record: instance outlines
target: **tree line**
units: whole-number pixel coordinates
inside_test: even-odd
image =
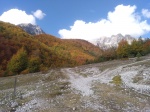
[[[135,40],[137,39],[133,40],[131,44],[129,44],[127,40],[123,40],[118,43],[118,47],[112,47],[108,49],[104,50],[103,51],[102,55],[100,56],[98,56],[100,57],[93,62],[100,62],[112,60],[117,59],[128,58],[132,58],[137,57],[144,56],[150,53],[150,39],[148,38],[143,40],[142,38],[138,38],[140,39]]]

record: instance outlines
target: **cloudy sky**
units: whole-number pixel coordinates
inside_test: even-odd
[[[30,23],[38,25],[47,33],[62,38],[78,38],[88,40],[90,40],[104,36],[108,36],[115,35],[119,33],[124,35],[128,34],[135,37],[143,36],[144,37],[150,37],[150,1],[146,0],[142,1],[143,0],[43,0],[45,1],[39,0],[35,1],[29,0],[0,0],[0,20],[2,21],[9,22],[16,25],[22,23]]]

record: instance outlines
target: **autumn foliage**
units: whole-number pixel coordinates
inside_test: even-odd
[[[50,69],[50,68],[63,67],[69,67],[86,64],[88,63],[99,62],[117,59],[134,57],[138,57],[150,53],[150,39],[142,40],[143,39],[135,40],[130,44],[129,45],[127,41],[123,40],[119,43],[118,47],[116,48],[113,47],[108,49],[102,50],[96,46],[92,44],[87,41],[78,39],[63,39],[57,38],[51,35],[44,34],[33,36],[25,32],[20,28],[16,26],[9,23],[0,22],[0,76],[6,76],[10,75],[23,74],[37,72]]]
[[[148,39],[142,40],[140,37],[139,39],[132,41],[132,43],[130,44],[125,40],[120,41],[118,45],[118,47],[114,48],[114,47],[107,49],[103,50],[101,57],[100,55],[99,58],[94,61],[95,62],[100,62],[107,61],[115,59],[122,59],[126,58],[125,59],[137,57],[138,58],[142,56],[146,55],[150,53],[150,39],[146,38]]]
[[[127,58],[129,54],[129,49],[130,51],[129,46],[129,45],[127,41],[126,40],[122,40],[118,45],[117,52],[117,56],[120,58]]]
[[[0,22],[0,76],[4,76],[13,75],[21,73],[37,72],[40,71],[58,67],[68,67],[80,65],[84,64],[89,60],[93,60],[97,58],[101,53],[101,50],[97,47],[84,40],[66,40],[60,39],[50,35],[45,34],[41,35],[34,36],[30,35],[22,30],[22,29],[16,26],[9,23]]]
[[[9,62],[7,66],[8,66],[8,70],[13,73],[15,74],[19,74],[19,73],[27,68],[28,63],[28,59],[26,51],[25,52],[24,48],[20,48],[22,49],[18,50],[18,52],[14,55],[13,56]]]

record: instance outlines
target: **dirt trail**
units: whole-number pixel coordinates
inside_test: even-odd
[[[147,92],[148,94],[146,95],[150,95],[149,93],[150,89],[150,85],[146,85],[142,84],[133,83],[132,80],[138,73],[139,72],[143,72],[147,73],[147,76],[145,80],[148,80],[149,78],[148,73],[150,73],[150,72],[149,68],[142,67],[140,64],[145,62],[150,61],[150,59],[147,59],[142,61],[131,63],[132,64],[127,64],[117,67],[119,66],[115,67],[114,66],[108,69],[109,68],[105,69],[102,73],[98,67],[82,68],[85,70],[80,70],[80,72],[75,72],[77,71],[73,68],[67,68],[62,71],[70,77],[70,81],[73,89],[74,87],[77,90],[82,91],[80,92],[84,95],[89,95],[93,94],[92,87],[92,83],[95,83],[93,82],[98,81],[102,83],[109,84],[113,77],[119,74],[121,75],[122,79],[123,82],[126,87],[134,88],[134,89],[142,91],[149,91]],[[131,67],[127,67],[129,66],[136,65],[134,64],[139,64],[139,66]],[[86,76],[86,77],[83,76],[87,75]],[[91,74],[92,72],[92,76]]]
[[[105,69],[101,70],[101,65],[100,67],[96,66],[81,67],[79,71],[79,68],[74,68],[66,69],[62,70],[70,77],[71,88],[72,87],[74,91],[77,91],[74,93],[80,94],[84,97],[85,96],[94,99],[94,103],[96,100],[97,102],[93,104],[93,100],[89,100],[91,107],[93,106],[97,104],[104,105],[101,107],[105,107],[105,109],[100,108],[99,109],[97,105],[96,111],[101,111],[99,110],[108,111],[121,110],[119,109],[121,108],[122,111],[138,111],[149,112],[150,110],[150,67],[148,63],[146,62],[150,62],[150,58],[145,60],[136,62],[128,64],[124,64],[119,66],[115,65],[108,68],[106,67]],[[117,87],[115,84],[109,83],[112,82],[113,77],[118,76],[116,75],[121,75],[122,84],[118,86]],[[100,97],[100,100],[102,96],[107,98],[101,100],[107,103],[103,103],[99,101],[97,101]],[[116,100],[110,104],[106,104],[113,99],[114,100]],[[114,95],[114,99],[109,97],[111,96],[109,95]],[[118,97],[123,100],[121,102],[118,98]],[[134,107],[130,108],[131,104]],[[113,108],[114,105],[116,109],[111,109]],[[99,94],[98,90],[99,91],[101,92]],[[134,96],[134,98],[130,97]],[[120,104],[120,102],[122,103],[124,104]],[[106,107],[109,106],[111,107]]]

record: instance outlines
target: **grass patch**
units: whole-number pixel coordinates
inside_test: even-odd
[[[67,100],[63,100],[63,105],[64,103],[65,107],[71,107],[69,108],[77,107],[77,105],[81,105],[80,99],[81,101],[81,96],[77,94],[72,93],[74,94],[71,93],[69,93],[71,94],[67,94],[65,98],[67,98]]]
[[[115,84],[116,85],[121,85],[122,84],[122,80],[120,75],[116,75],[118,76],[114,76],[112,79],[111,83]]]
[[[136,83],[143,79],[143,77],[137,76],[133,78],[133,83]]]
[[[3,90],[13,88],[14,84],[14,78],[11,78],[7,80],[0,80],[1,82],[0,86],[0,90]]]
[[[63,81],[65,82],[55,82],[54,84],[50,84],[52,85],[45,87],[47,86],[43,86],[40,90],[44,91],[41,93],[43,94],[38,94],[37,96],[45,99],[50,98],[54,98],[63,94],[67,94],[69,92],[69,88],[68,90],[70,82]]]
[[[18,106],[23,106],[24,105],[33,99],[33,97],[32,96],[28,96],[28,97],[20,99],[15,100],[18,102]]]
[[[64,94],[68,88],[68,84],[71,84],[68,82],[59,82],[59,83],[55,85],[52,89],[53,89],[51,93],[50,92],[50,97],[54,97]]]
[[[88,74],[86,74],[80,73],[80,75],[84,77],[88,77]]]
[[[49,76],[43,79],[42,80],[46,82],[52,81],[60,79],[68,79],[68,76],[64,74],[63,75],[63,71],[62,73],[61,71],[56,69],[56,70],[51,71],[48,75]]]
[[[53,92],[49,94],[49,98],[54,98],[55,97],[63,94],[64,93],[59,90],[56,90],[54,91]]]

